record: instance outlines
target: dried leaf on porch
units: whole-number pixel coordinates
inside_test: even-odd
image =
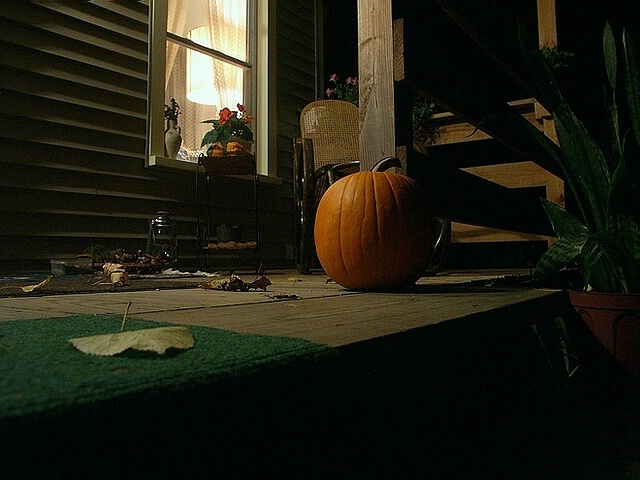
[[[301,297],[295,294],[289,294],[283,293],[285,294],[272,294],[266,295],[268,299],[269,298],[276,300],[299,300]]]
[[[268,286],[269,286],[273,283],[265,276],[261,276],[248,284],[250,290],[251,289],[260,289],[266,291]]]
[[[22,292],[28,293],[39,290],[40,289],[49,284],[52,278],[51,274],[41,282],[37,284],[34,285],[24,286],[20,288],[24,291]]]
[[[123,265],[121,264],[106,262],[103,266],[103,272],[108,281],[115,286],[121,286],[125,284],[128,279],[128,275]]]
[[[253,281],[248,283],[242,280],[239,276],[232,274],[229,279],[215,280],[205,284],[201,284],[199,288],[226,291],[241,291],[245,292],[251,290],[258,290],[258,289],[266,291],[268,286],[271,285],[271,281],[265,276],[258,277]]]
[[[191,332],[187,327],[182,326],[154,328],[74,338],[68,340],[74,347],[83,353],[100,356],[112,356],[123,352],[129,349],[153,352],[163,355],[169,348],[186,349],[192,348],[196,343]]]
[[[212,250],[219,249],[234,250],[238,250],[251,249],[256,248],[258,242],[254,241],[241,242],[231,241],[226,242],[222,242],[212,243],[213,242],[208,243],[207,248]]]

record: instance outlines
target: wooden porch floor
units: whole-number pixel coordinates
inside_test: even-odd
[[[0,298],[0,321],[61,317],[76,314],[122,314],[130,301],[129,315],[134,318],[219,328],[240,332],[295,337],[339,347],[461,318],[478,318],[497,310],[518,306],[534,317],[553,315],[554,308],[559,308],[565,298],[559,291],[517,288],[501,288],[476,286],[483,283],[489,285],[498,278],[525,272],[504,271],[448,272],[421,279],[412,290],[401,293],[368,293],[348,291],[334,283],[327,283],[327,277],[321,274],[300,275],[293,271],[279,271],[265,274],[273,283],[266,291],[227,292],[194,288],[185,289]]]
[[[346,472],[355,478],[582,478],[623,479],[638,466],[637,403],[610,386],[610,375],[587,375],[580,390],[560,394],[541,359],[530,325],[555,318],[568,306],[566,295],[559,291],[489,286],[498,278],[526,272],[501,271],[449,272],[421,279],[412,291],[401,293],[364,293],[347,291],[318,274],[303,276],[291,271],[266,273],[272,282],[267,292],[227,292],[191,289],[0,298],[0,321],[88,314],[123,313],[128,302],[133,302],[129,314],[136,318],[221,328],[239,332],[296,337],[337,347],[337,363],[299,372],[286,371],[261,382],[254,379],[226,393],[197,387],[166,396],[144,395],[47,420],[19,427],[20,437],[11,437],[15,475],[6,478],[19,478],[20,469],[39,458],[45,471],[82,467],[93,474],[106,467],[120,474],[132,465],[146,472],[200,472],[204,476],[231,468],[259,471],[262,479],[276,477],[335,478]],[[88,431],[108,431],[85,445]],[[601,392],[603,407],[590,392]],[[51,448],[65,438],[62,449]]]

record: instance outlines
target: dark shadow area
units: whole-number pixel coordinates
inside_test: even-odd
[[[1,478],[65,477],[70,478],[103,478],[123,475],[133,478],[291,478],[584,479],[636,479],[640,462],[638,383],[633,383],[575,317],[568,319],[576,332],[580,368],[571,379],[552,369],[532,328],[516,310],[499,311],[480,322],[461,319],[341,348],[336,355],[316,362],[306,361],[239,379],[215,379],[208,385],[194,385],[182,391],[130,396],[88,407],[70,408],[54,416],[43,416],[0,422]]]

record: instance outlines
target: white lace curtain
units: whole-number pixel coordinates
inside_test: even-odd
[[[201,123],[204,119],[217,118],[219,110],[224,107],[235,108],[237,103],[244,103],[243,94],[244,73],[242,69],[219,60],[189,50],[169,40],[166,47],[166,75],[165,80],[166,102],[175,97],[181,107],[179,123],[182,129],[183,145],[189,150],[199,150],[202,136],[211,127]],[[241,60],[247,60],[247,2],[243,0],[168,0],[168,18],[167,31]],[[191,88],[189,81],[197,77],[206,84],[206,90],[198,97],[191,95],[197,102],[190,101],[187,96]]]

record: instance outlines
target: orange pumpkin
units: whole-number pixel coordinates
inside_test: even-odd
[[[316,251],[322,267],[332,280],[347,288],[357,290],[394,290],[413,284],[426,270],[432,253],[435,236],[435,218],[420,185],[406,175],[384,172],[361,171],[347,176],[334,183],[323,196],[317,209],[314,230]]]

